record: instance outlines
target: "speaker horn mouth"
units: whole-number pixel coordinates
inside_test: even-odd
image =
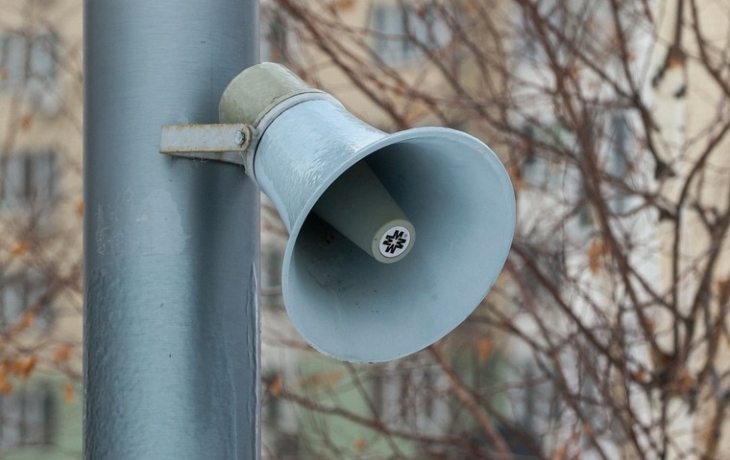
[[[321,184],[319,196],[313,196],[293,226],[285,254],[283,288],[285,304],[294,325],[305,339],[321,353],[338,359],[355,362],[381,362],[399,358],[423,349],[444,336],[462,322],[484,298],[499,274],[508,254],[515,223],[514,194],[508,177],[500,161],[483,143],[464,133],[443,128],[417,128],[388,136],[359,150],[349,163],[339,168]],[[365,160],[418,233],[418,242],[397,249],[408,255],[395,263],[380,263],[316,215],[315,204],[347,169]],[[389,223],[387,228],[380,229],[377,250],[382,258],[380,243],[396,240],[407,226]]]

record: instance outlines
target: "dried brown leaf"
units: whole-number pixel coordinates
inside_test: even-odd
[[[595,274],[599,271],[602,257],[605,251],[603,241],[599,239],[595,239],[591,244],[588,250],[588,262],[591,273]]]
[[[366,449],[368,444],[367,441],[363,438],[358,438],[353,444],[353,448],[358,452],[362,451]]]
[[[283,387],[283,382],[281,378],[282,377],[278,377],[268,386],[268,390],[271,395],[276,397],[280,394]]]
[[[6,395],[12,393],[14,389],[12,384],[8,382],[5,378],[1,378],[3,379],[0,379],[0,396],[2,395]]]
[[[64,402],[67,404],[71,404],[74,402],[75,398],[75,391],[74,387],[70,384],[69,385],[68,383],[63,385],[61,389],[63,393],[64,397]]]
[[[53,360],[58,363],[63,363],[67,362],[70,358],[72,349],[73,349],[72,345],[67,343],[59,345],[55,351],[53,356]]]
[[[512,182],[515,193],[519,193],[524,187],[524,180],[522,176],[520,168],[516,163],[511,163],[507,168],[508,175],[509,175]]]
[[[20,126],[22,131],[27,131],[31,129],[33,123],[33,119],[31,115],[26,115],[21,118],[21,122]]]
[[[691,376],[686,368],[683,368],[680,373],[680,376],[678,388],[680,394],[684,394],[694,387],[695,383],[695,379]]]
[[[565,445],[561,445],[563,446],[558,446],[555,450],[553,456],[552,455],[552,460],[560,460],[564,458],[565,458],[566,451],[567,449]]]
[[[643,383],[647,383],[648,381],[648,374],[646,370],[642,367],[640,367],[637,371],[633,373],[633,378],[636,382]]]
[[[315,388],[325,387],[329,387],[333,386],[341,380],[345,375],[343,370],[337,369],[336,370],[326,371],[315,373],[310,376],[305,380],[304,385]]]
[[[492,348],[492,342],[487,339],[482,339],[477,343],[479,361],[482,363],[487,360],[491,352]]]
[[[22,240],[16,242],[11,246],[10,251],[10,255],[14,257],[21,255],[27,251],[29,247],[29,246],[28,242]]]
[[[31,328],[34,322],[35,315],[35,310],[32,308],[26,311],[21,318],[17,326],[19,330],[25,330]]]
[[[37,363],[37,357],[34,353],[29,355],[15,360],[10,363],[10,371],[14,374],[22,379],[26,380],[34,370]]]
[[[355,0],[339,0],[337,1],[336,1],[334,5],[333,4],[335,10],[342,12],[342,11],[346,11],[352,9],[355,5]]]

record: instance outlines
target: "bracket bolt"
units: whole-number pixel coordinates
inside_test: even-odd
[[[246,135],[242,130],[241,132],[240,130],[236,132],[235,137],[235,141],[239,146],[243,146],[246,140]]]

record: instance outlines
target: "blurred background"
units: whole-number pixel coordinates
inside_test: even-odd
[[[512,179],[518,203],[518,223],[513,248],[500,279],[473,315],[447,338],[411,357],[379,365],[352,365],[331,360],[311,350],[290,326],[281,296],[280,271],[287,234],[271,205],[262,198],[261,277],[262,339],[262,459],[729,459],[730,329],[726,316],[730,300],[730,258],[727,253],[730,221],[730,0],[263,0],[260,9],[261,60],[283,63],[311,84],[334,94],[356,115],[387,133],[421,125],[441,125],[465,131],[487,143],[499,155]],[[83,9],[81,0],[0,0],[0,417],[0,459],[64,459],[81,458],[83,269],[82,260]]]

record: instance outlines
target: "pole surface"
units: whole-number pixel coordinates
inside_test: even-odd
[[[256,0],[85,0],[85,267],[85,397],[84,458],[96,460],[185,459],[258,459],[258,405],[259,331],[255,285],[258,274],[258,191],[239,166],[171,158],[158,153],[162,124],[217,123],[219,98],[230,79],[256,61],[258,9]]]

